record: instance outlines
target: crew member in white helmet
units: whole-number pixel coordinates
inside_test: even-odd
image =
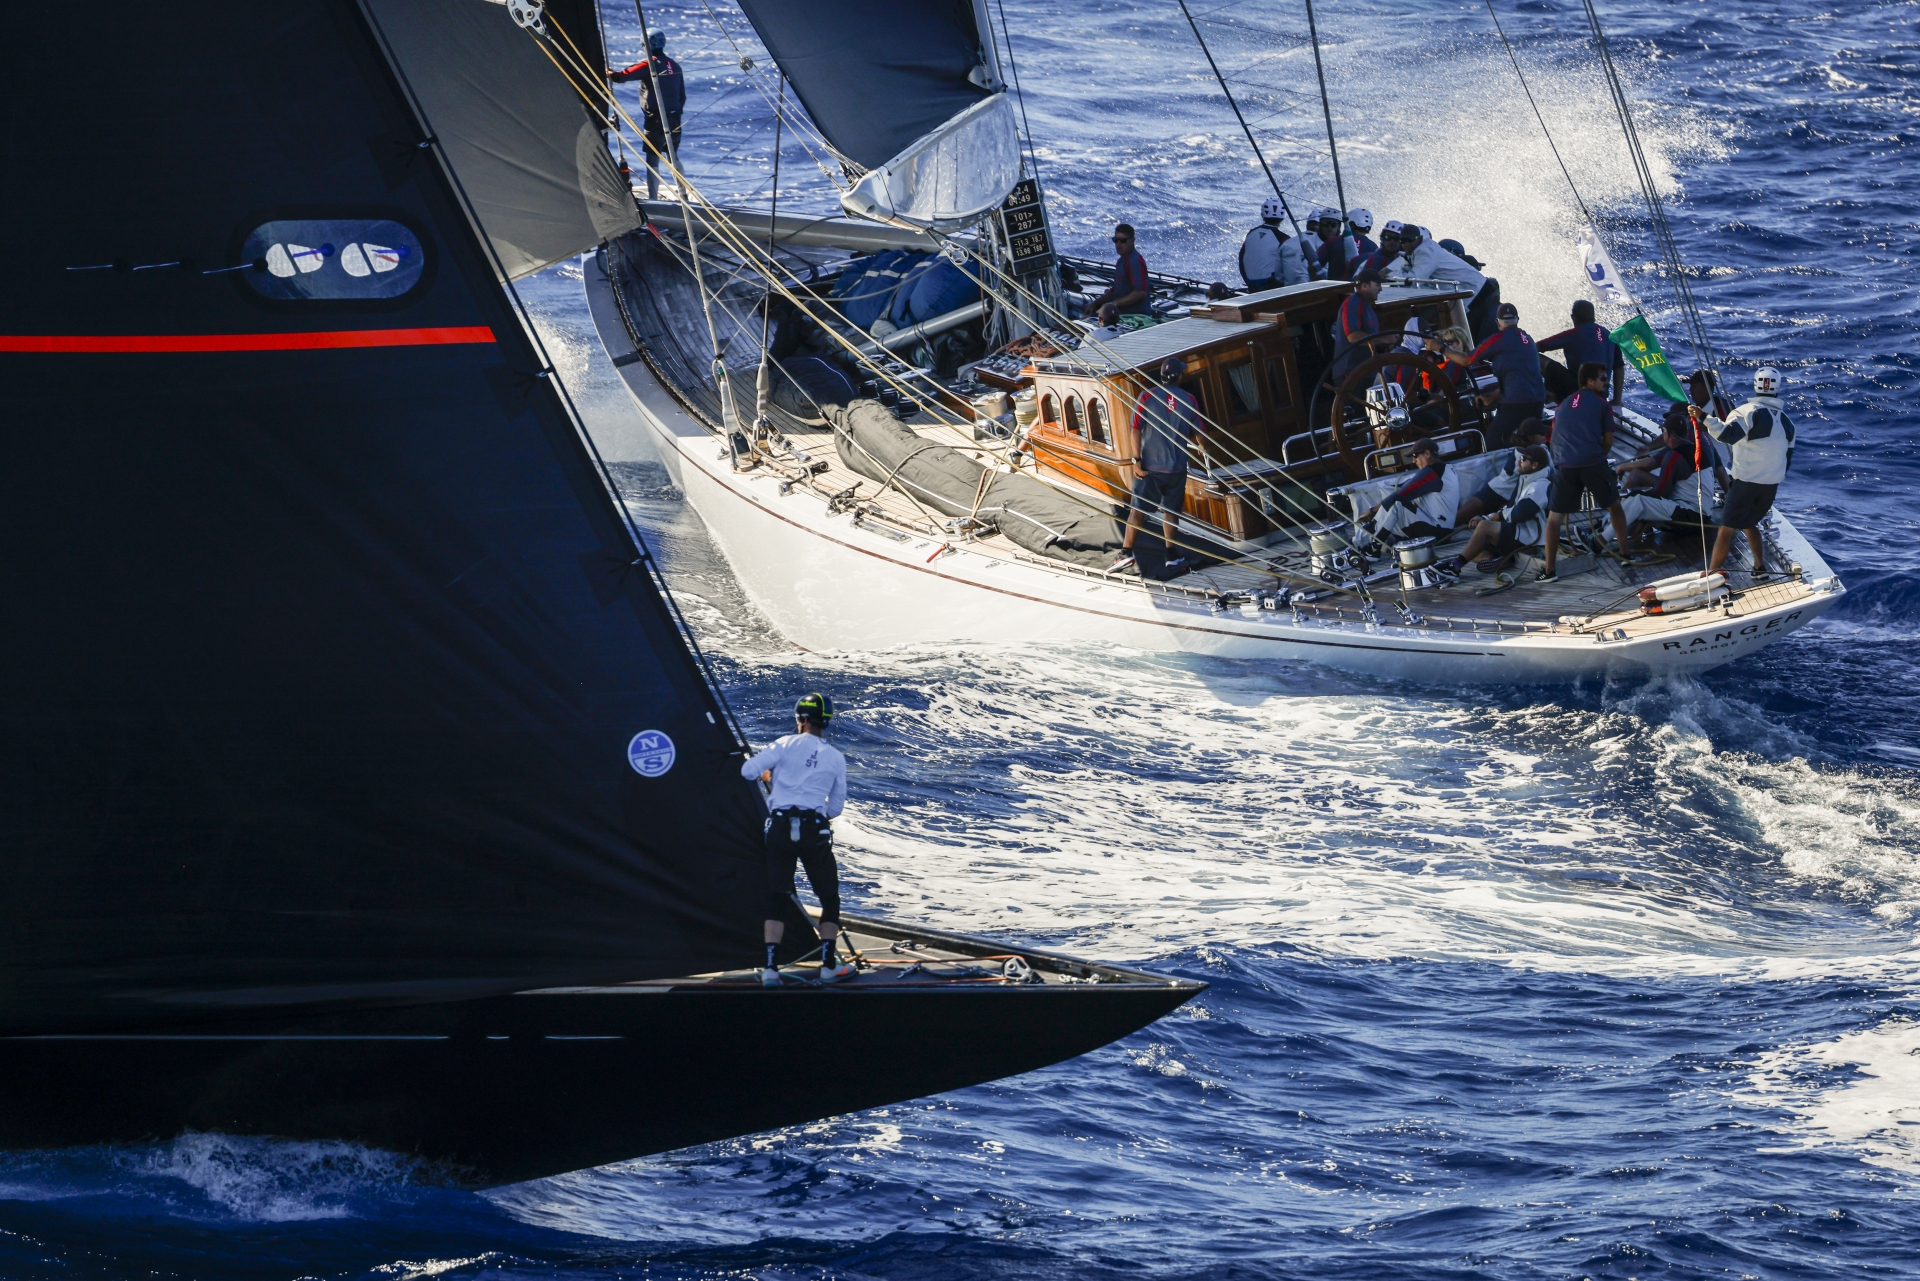
[[[834,713],[832,699],[821,693],[807,693],[795,705],[795,733],[783,736],[744,763],[741,776],[772,784],[765,832],[767,891],[764,925],[765,963],[761,976],[764,986],[777,986],[782,982],[775,955],[784,934],[784,915],[793,893],[796,860],[803,865],[821,905],[819,930],[822,940],[820,979],[830,984],[855,973],[853,964],[835,959],[840,903],[830,821],[842,812],[846,794],[845,757],[823,738]]]
[[[1379,248],[1369,236],[1373,225],[1373,216],[1370,211],[1363,208],[1356,208],[1347,214],[1348,234],[1341,238],[1338,256],[1342,263],[1341,279],[1351,279],[1362,263],[1378,252]]]
[[[1778,397],[1782,379],[1777,369],[1765,367],[1754,373],[1754,397],[1723,419],[1710,415],[1704,420],[1712,438],[1731,448],[1731,475],[1710,560],[1703,574],[1719,573],[1729,554],[1736,531],[1746,532],[1755,574],[1767,571],[1763,545],[1758,526],[1770,510],[1790,465],[1796,432]]]
[[[1282,221],[1285,206],[1276,195],[1264,200],[1261,213],[1262,222],[1247,233],[1240,251],[1239,267],[1247,289],[1257,291],[1304,283],[1310,279],[1307,263],[1297,239],[1291,236]]]

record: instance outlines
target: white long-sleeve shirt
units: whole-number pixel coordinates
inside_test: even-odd
[[[743,779],[756,779],[769,768],[772,772],[771,810],[791,808],[813,810],[830,819],[841,815],[846,795],[846,769],[844,755],[818,735],[797,733],[783,736],[744,763],[741,770]]]
[[[1756,484],[1781,484],[1785,479],[1795,438],[1795,428],[1783,410],[1778,396],[1756,397],[1734,411],[1724,420],[1709,416],[1705,421],[1714,439],[1730,447],[1732,456],[1731,471],[1733,479]]]
[[[1264,222],[1248,232],[1243,244],[1240,257],[1240,268],[1247,285],[1276,278],[1283,287],[1306,282],[1311,277],[1297,238],[1289,237],[1283,238],[1276,228]]]
[[[1485,285],[1486,277],[1462,259],[1450,253],[1429,239],[1423,239],[1410,254],[1403,254],[1388,264],[1384,274],[1391,278],[1454,281],[1476,293]]]

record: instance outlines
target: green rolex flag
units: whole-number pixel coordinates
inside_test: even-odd
[[[1627,360],[1641,372],[1649,389],[1671,401],[1682,403],[1688,401],[1688,395],[1667,360],[1658,340],[1644,316],[1637,316],[1610,333],[1611,340],[1623,349]]]

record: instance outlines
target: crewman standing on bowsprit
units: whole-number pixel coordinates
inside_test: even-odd
[[[682,117],[686,100],[684,76],[679,64],[665,53],[666,37],[664,31],[652,31],[647,38],[648,58],[619,71],[608,71],[608,79],[613,83],[639,82],[646,148],[648,198],[654,200],[658,195],[657,166],[662,162],[677,169]]]
[[[783,736],[744,763],[741,776],[771,784],[770,810],[765,829],[767,892],[764,926],[765,962],[761,977],[765,986],[777,986],[782,982],[775,955],[784,934],[784,914],[793,894],[796,861],[803,865],[821,906],[819,930],[822,939],[820,979],[831,984],[855,973],[853,964],[836,960],[840,904],[830,822],[843,811],[846,793],[845,757],[823,738],[834,714],[832,699],[818,692],[805,695],[795,705],[795,733]]]

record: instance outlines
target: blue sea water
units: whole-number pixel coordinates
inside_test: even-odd
[[[1698,293],[1734,380],[1764,362],[1785,369],[1802,443],[1781,504],[1846,578],[1851,594],[1825,622],[1700,680],[1540,691],[1406,687],[1313,669],[1055,646],[800,655],[761,619],[657,465],[593,337],[574,268],[555,268],[522,288],[755,739],[777,733],[794,689],[824,686],[846,707],[838,733],[857,769],[842,851],[860,908],[1132,962],[1213,984],[1198,1001],[1123,1043],[1041,1072],[929,1100],[480,1194],[444,1186],[402,1158],[361,1148],[196,1135],[143,1147],[0,1156],[0,1275],[12,1278],[1573,1278],[1882,1276],[1920,1274],[1920,681],[1915,397],[1920,10],[1914,3],[1631,3],[1602,6]],[[1489,264],[1536,334],[1556,327],[1576,291],[1578,206],[1542,141],[1482,6],[1352,0],[1318,7],[1349,202],[1457,237]],[[1155,267],[1224,278],[1264,184],[1174,5],[1010,0],[1005,14],[1062,246],[1099,255],[1111,220],[1132,220]],[[1579,190],[1681,365],[1687,364],[1576,4],[1495,0]],[[1291,198],[1334,202],[1300,10],[1190,0]],[[766,200],[772,120],[704,3],[653,6],[691,77],[686,168],[714,199]],[[828,208],[820,171],[793,147],[780,182],[788,208]],[[769,1047],[768,1073],[829,1073],[832,1061],[799,1047]],[[638,56],[638,26],[609,9],[614,56]],[[714,5],[734,41],[761,56],[737,10]]]

